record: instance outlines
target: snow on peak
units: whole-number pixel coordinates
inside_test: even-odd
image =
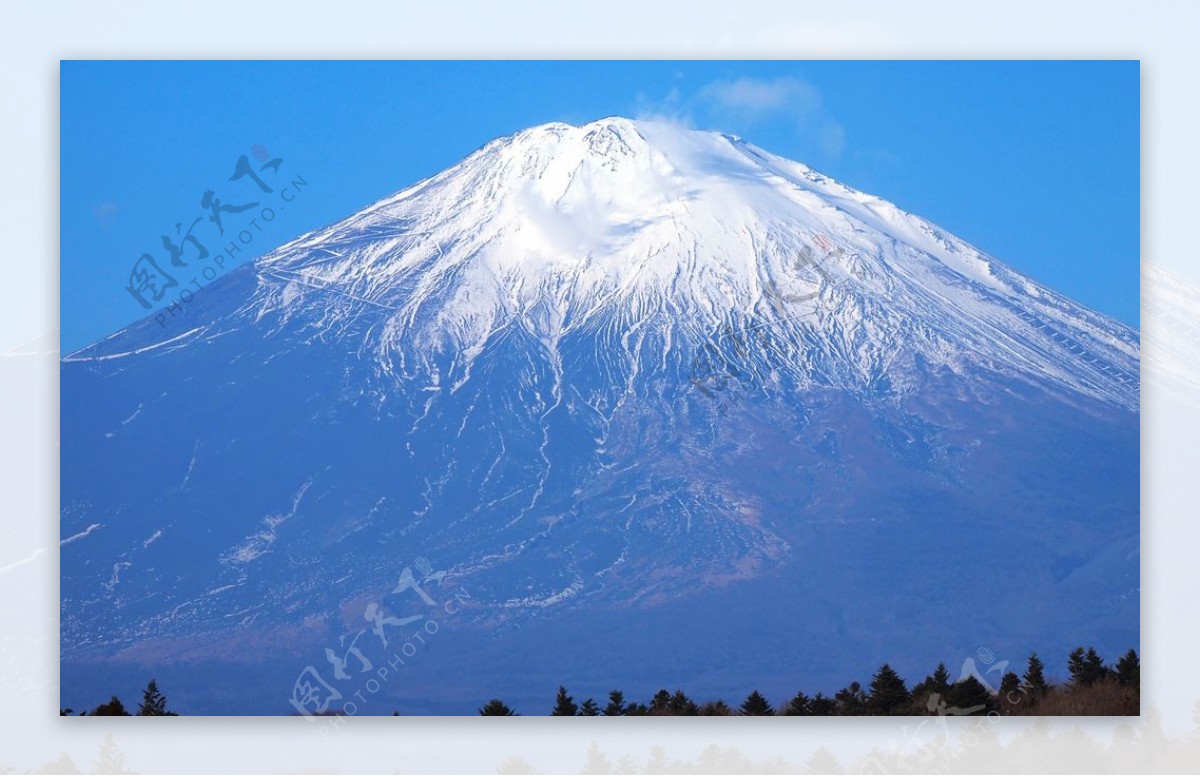
[[[366,309],[388,311],[375,346],[383,362],[407,344],[474,354],[507,327],[520,326],[549,346],[582,327],[630,327],[649,321],[673,331],[664,336],[681,348],[697,348],[721,327],[771,326],[789,343],[798,379],[855,387],[879,379],[885,372],[933,365],[959,372],[974,367],[1010,373],[1135,408],[1138,400],[1138,334],[1032,281],[927,221],[731,135],[690,129],[669,123],[610,117],[579,126],[551,122],[491,142],[451,168],[332,226],[288,244],[257,262],[261,282],[258,315],[277,309],[288,319],[307,309],[324,323]]]

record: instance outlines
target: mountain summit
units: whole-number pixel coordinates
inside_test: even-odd
[[[362,628],[361,601],[388,603],[400,571],[421,557],[471,593],[472,607],[453,622],[454,638],[405,688],[406,710],[461,711],[503,691],[533,695],[586,674],[608,689],[671,682],[714,696],[777,682],[791,691],[883,661],[920,666],[978,648],[1059,651],[1086,641],[1113,653],[1137,643],[1139,335],[1035,282],[924,220],[732,136],[613,117],[581,126],[546,124],[489,143],[450,169],[239,268],[198,294],[175,331],[148,319],[62,360],[62,535],[81,537],[62,549],[64,689],[113,661],[155,667],[223,711],[224,688],[202,689],[196,666],[244,665],[246,644],[270,645],[276,657],[256,675],[265,693],[253,711],[280,711],[298,662]]]
[[[785,341],[810,340],[784,354],[784,369],[800,381],[861,388],[916,363],[958,371],[976,367],[1137,407],[1137,334],[1047,289],[916,216],[727,134],[688,130],[670,124],[609,118],[578,127],[559,123],[543,125],[491,142],[456,166],[342,221],[284,246],[253,264],[260,288],[246,314],[318,321],[333,328],[363,316],[363,305],[389,311],[364,344],[386,370],[399,367],[414,344],[426,360],[412,370],[437,376],[436,354],[478,352],[507,327],[518,326],[549,347],[581,329],[641,325],[677,333],[666,359],[704,344],[715,332],[766,324],[783,328]],[[108,354],[117,343],[110,339],[71,358]],[[458,359],[457,369],[469,370],[470,357]]]

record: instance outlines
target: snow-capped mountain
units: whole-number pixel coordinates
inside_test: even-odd
[[[388,602],[401,569],[424,558],[472,596],[440,651],[398,696],[412,709],[464,711],[505,689],[540,696],[559,682],[598,681],[596,692],[671,683],[711,695],[775,683],[792,691],[891,661],[916,670],[979,647],[1050,650],[1085,642],[1122,649],[1137,645],[1139,334],[1050,290],[922,219],[732,136],[613,118],[581,126],[547,124],[489,143],[454,167],[234,271],[195,296],[184,319],[164,328],[152,317],[62,359],[62,535],[79,537],[62,550],[64,688],[115,664],[173,671],[209,711],[277,711],[305,657],[363,628],[363,601]],[[263,696],[244,709],[188,674],[198,665],[253,665]]]

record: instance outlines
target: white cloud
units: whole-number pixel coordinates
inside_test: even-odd
[[[820,108],[821,99],[818,90],[810,84],[797,78],[781,78],[771,81],[749,78],[743,78],[735,80],[711,82],[700,91],[700,99],[706,101],[723,110],[746,111],[762,114],[781,112],[792,113],[799,111],[809,111]]]
[[[669,122],[691,127],[692,119],[686,106],[686,100],[678,85],[672,87],[666,96],[660,99],[654,99],[643,93],[638,93],[636,100],[636,107],[635,114],[637,118],[649,120]]]
[[[769,122],[783,122],[812,147],[831,158],[840,156],[846,145],[846,130],[825,108],[821,92],[816,86],[798,77],[782,77],[774,79],[747,78],[713,81],[701,87],[689,98],[676,84],[662,100],[649,100],[643,94],[638,97],[638,116],[727,131],[746,132],[757,125]]]

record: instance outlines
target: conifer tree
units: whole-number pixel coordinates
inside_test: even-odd
[[[666,751],[664,747],[660,745],[655,745],[650,748],[650,756],[640,771],[645,774],[665,774],[669,765],[666,755]]]
[[[1110,673],[1103,660],[1093,646],[1085,650],[1081,646],[1071,652],[1068,657],[1068,670],[1073,686],[1090,686],[1107,677]]]
[[[1007,670],[1000,679],[1000,694],[1007,697],[1009,693],[1013,693],[1020,690],[1021,686],[1021,677]]]
[[[517,714],[506,704],[499,699],[491,699],[482,707],[478,711],[479,715],[484,716],[517,716]]]
[[[109,702],[100,705],[90,712],[90,716],[131,716],[128,712],[121,701],[114,695]]]
[[[809,759],[804,766],[804,772],[816,774],[840,774],[845,772],[835,755],[824,746],[820,746]]]
[[[626,714],[626,707],[623,694],[621,691],[613,689],[609,695],[609,701],[604,710],[604,714],[608,716],[617,716]]]
[[[669,703],[670,714],[678,716],[694,716],[698,714],[699,710],[697,704],[690,699],[680,688],[673,694]]]
[[[600,713],[600,709],[597,703],[590,697],[583,701],[579,709],[579,714],[582,716],[598,716]]]
[[[865,712],[867,699],[866,695],[859,683],[855,681],[835,694],[833,699],[837,702],[838,714],[849,716],[860,715]]]
[[[1021,699],[1021,694],[1020,690],[1021,682],[1020,678],[1013,671],[1008,671],[1002,676],[999,691],[1000,700],[1004,703],[1011,704],[1019,703]]]
[[[934,692],[944,695],[948,691],[951,684],[950,675],[948,670],[944,662],[940,662],[930,678],[930,689]]]
[[[811,700],[803,691],[799,691],[789,702],[783,711],[783,714],[789,716],[812,716]]]
[[[1130,649],[1116,663],[1116,673],[1119,684],[1136,690],[1140,688],[1140,662],[1136,650]]]
[[[116,745],[111,733],[107,733],[103,740],[97,760],[93,764],[93,772],[99,774],[106,774],[121,775],[131,773],[125,769],[125,756]]]
[[[911,702],[911,696],[906,687],[904,681],[886,662],[871,679],[867,703],[867,707],[873,714],[886,715],[906,712]]]
[[[596,742],[592,741],[590,744],[586,761],[581,771],[582,774],[603,776],[612,773],[612,764],[607,757],[599,748]]]
[[[575,703],[572,696],[569,695],[565,687],[560,685],[557,692],[555,705],[551,713],[552,716],[575,716],[578,712],[578,707]]]
[[[722,700],[718,700],[706,702],[699,707],[698,714],[702,716],[731,716],[736,713]]]
[[[756,690],[753,690],[743,703],[740,710],[742,715],[749,716],[769,716],[775,714],[775,710],[766,698]]]
[[[1094,647],[1089,647],[1084,657],[1086,670],[1089,684],[1093,684],[1104,679],[1109,677],[1112,673]]]
[[[835,714],[837,709],[837,704],[835,700],[826,696],[822,692],[818,692],[812,698],[809,705],[813,716],[831,716]]]
[[[959,714],[985,714],[990,707],[992,702],[992,696],[984,685],[972,675],[952,684],[946,695],[946,706],[957,709]]]
[[[1068,672],[1072,683],[1078,686],[1086,685],[1087,681],[1087,677],[1088,673],[1086,663],[1084,647],[1077,647],[1068,654]]]
[[[151,679],[143,693],[143,699],[137,711],[137,716],[176,716],[176,714],[167,710],[167,700],[159,690],[155,679]]]
[[[1032,699],[1035,700],[1046,695],[1049,689],[1044,673],[1045,665],[1036,652],[1031,654],[1028,660],[1026,671],[1023,676],[1023,683]]]
[[[660,689],[653,697],[649,706],[649,713],[657,715],[666,715],[670,714],[670,708],[671,694],[665,689]]]

